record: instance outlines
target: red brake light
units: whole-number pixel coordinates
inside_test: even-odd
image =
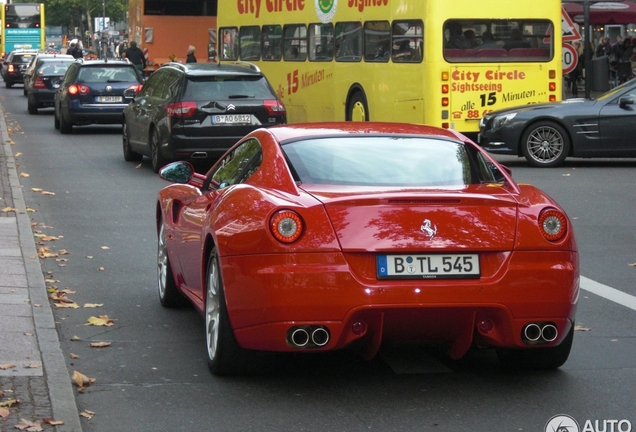
[[[274,237],[279,241],[283,243],[291,243],[297,240],[302,234],[304,230],[304,226],[302,220],[298,214],[289,210],[282,210],[273,215],[270,222],[270,229]]]
[[[269,115],[282,115],[286,113],[286,111],[285,107],[280,101],[276,100],[265,100],[264,105]]]
[[[549,241],[557,241],[564,237],[567,231],[567,218],[562,212],[555,209],[547,209],[542,212],[539,217],[539,229],[544,238]]]
[[[15,70],[15,69],[14,65],[10,64],[8,67],[8,72],[14,72]]]
[[[169,117],[178,117],[176,116],[185,117],[192,117],[195,113],[197,109],[197,103],[192,101],[188,101],[184,102],[177,102],[168,104],[164,107]]]
[[[40,89],[45,89],[46,87],[43,80],[39,77],[36,77],[36,78],[33,84],[33,88]]]
[[[132,89],[134,89],[136,95],[137,94],[142,90],[143,84],[136,84],[138,85],[133,85],[127,88]]]
[[[78,95],[76,94],[86,95],[90,93],[90,89],[88,86],[80,85],[72,84],[74,85],[70,85],[68,89],[68,93],[72,95]]]

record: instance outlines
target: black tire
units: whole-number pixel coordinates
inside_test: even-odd
[[[14,84],[7,81],[5,81],[5,84],[6,88],[11,88],[13,85]]]
[[[60,107],[59,114],[59,119],[60,127],[59,129],[62,134],[70,134],[72,133],[73,125],[71,122],[67,121],[64,115],[63,109],[61,108]]]
[[[567,361],[572,347],[574,332],[574,322],[570,331],[560,345],[554,347],[544,348],[515,349],[513,348],[496,348],[497,356],[501,365],[509,369],[555,369],[560,367]]]
[[[37,115],[38,113],[38,108],[37,104],[33,104],[29,97],[27,102],[27,106],[29,114],[32,115]]]
[[[125,161],[132,162],[137,162],[142,160],[143,155],[135,152],[131,149],[128,134],[128,129],[126,121],[124,119],[122,130],[122,136],[123,154]]]
[[[57,113],[57,109],[55,109],[54,114],[54,128],[57,130],[61,129],[60,128],[60,121]]]
[[[365,96],[363,92],[357,90],[352,96],[347,107],[346,120],[349,121],[369,121],[370,118],[369,113],[368,104]]]
[[[160,138],[159,140],[159,134],[156,128],[153,128],[150,136],[150,140],[151,162],[153,171],[157,173],[164,166],[168,163],[168,160],[162,155],[161,150],[159,147]]]
[[[557,123],[550,121],[541,121],[530,126],[523,135],[521,143],[523,155],[530,164],[536,167],[556,167],[562,164],[568,155],[570,150],[570,139],[565,129]]]
[[[208,259],[206,283],[205,322],[206,342],[206,348],[208,367],[213,374],[221,376],[238,375],[245,373],[249,368],[249,361],[248,352],[238,345],[231,328],[228,315],[218,257],[213,249]]]
[[[23,94],[24,96],[28,96],[28,91],[27,93],[26,86],[23,90]]]
[[[173,276],[167,250],[164,225],[162,220],[158,234],[157,261],[158,289],[160,302],[163,307],[170,308],[176,308],[184,305],[185,299],[178,289]]]

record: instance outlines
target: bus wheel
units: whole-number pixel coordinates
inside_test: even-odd
[[[358,91],[359,92],[354,93],[350,100],[348,107],[346,121],[369,121],[369,112],[366,98],[362,92]]]

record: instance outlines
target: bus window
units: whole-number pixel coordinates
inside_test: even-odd
[[[347,61],[361,61],[362,45],[362,26],[360,22],[337,22],[335,28],[336,61],[346,62]]]
[[[284,53],[283,58],[287,61],[304,61],[307,57],[307,30],[305,25],[297,24],[290,25],[286,25],[283,29],[283,47]]]
[[[392,29],[392,60],[397,63],[406,62],[421,62],[423,57],[423,25],[422,21],[416,20],[411,21],[394,21]]]
[[[282,26],[278,25],[264,25],[262,31],[262,46],[263,60],[268,61],[280,61],[282,57]]]
[[[333,58],[333,41],[334,31],[333,26],[330,22],[329,24],[313,24],[309,25],[309,61],[331,61]]]
[[[552,38],[546,37],[549,33],[550,21],[537,19],[483,20],[449,20],[444,25],[444,58],[450,63],[465,62],[543,62],[552,60],[554,53]]]
[[[367,21],[364,25],[364,41],[365,53],[364,57],[366,62],[388,62],[390,53],[391,36],[390,33],[390,23],[387,21]]]
[[[245,26],[240,28],[240,56],[241,60],[250,61],[260,60],[260,27],[256,26]]]
[[[239,38],[238,37],[238,30],[235,26],[231,28],[222,28],[219,32],[221,44],[221,48],[219,54],[221,60],[237,61],[238,59],[239,48],[238,45]]]

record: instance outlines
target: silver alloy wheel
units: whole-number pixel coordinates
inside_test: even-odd
[[[558,130],[549,126],[542,126],[533,130],[527,138],[526,145],[528,155],[537,162],[541,164],[548,164],[553,162],[560,158],[565,150],[565,145],[564,138]]]
[[[166,241],[165,234],[165,229],[162,221],[158,237],[157,261],[158,281],[158,285],[159,295],[161,299],[164,299],[166,295],[166,291],[168,272],[168,257]]]
[[[213,361],[216,357],[219,340],[220,301],[220,297],[219,286],[220,282],[218,262],[215,256],[211,256],[208,268],[206,295],[206,333],[208,356],[209,361]]]

